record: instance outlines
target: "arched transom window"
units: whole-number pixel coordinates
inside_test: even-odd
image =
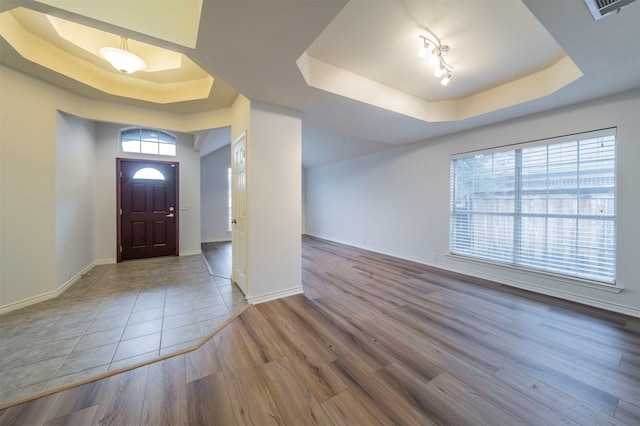
[[[165,180],[165,176],[158,170],[154,168],[150,167],[145,167],[137,170],[133,176],[133,179],[139,179],[160,180]]]
[[[121,130],[120,135],[120,147],[123,152],[137,153],[159,155],[172,156],[176,156],[176,137],[170,133],[159,130],[146,128],[130,128]]]

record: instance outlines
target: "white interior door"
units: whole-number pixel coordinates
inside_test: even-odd
[[[245,295],[247,295],[246,258],[246,193],[246,155],[245,136],[243,135],[232,144],[232,211],[233,217],[232,240],[232,279]]]

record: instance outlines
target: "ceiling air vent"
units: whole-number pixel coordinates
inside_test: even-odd
[[[625,6],[631,3],[636,0],[584,0],[596,21],[612,13],[616,12]]]

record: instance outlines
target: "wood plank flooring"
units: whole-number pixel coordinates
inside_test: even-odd
[[[232,257],[232,248],[231,241],[223,241],[221,242],[209,242],[201,244],[202,253],[209,269],[210,274],[219,277],[231,279]]]
[[[271,425],[416,425],[421,424],[640,425],[640,320],[436,270],[410,262],[308,237],[303,239],[303,282],[305,294],[251,307],[196,351],[5,409],[0,412],[0,425],[112,424]]]

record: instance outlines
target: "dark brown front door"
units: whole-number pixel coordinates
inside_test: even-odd
[[[172,255],[178,255],[177,235],[178,214],[177,203],[177,174],[178,164],[169,162],[152,162],[133,160],[118,159],[120,218],[119,222],[120,236],[118,261]]]

